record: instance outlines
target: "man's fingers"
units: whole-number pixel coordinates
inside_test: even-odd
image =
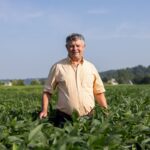
[[[41,112],[39,118],[40,116],[40,119],[47,117],[47,113]]]

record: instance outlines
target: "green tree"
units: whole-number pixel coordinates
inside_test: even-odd
[[[0,86],[5,84],[4,83],[4,82],[0,81]]]
[[[14,80],[12,81],[12,85],[19,86],[17,85],[22,86],[24,85],[24,81],[20,79],[18,80]]]
[[[149,75],[145,76],[141,81],[141,84],[150,84],[150,75],[148,76]]]
[[[32,80],[30,84],[33,85],[40,85],[41,84],[39,80]]]

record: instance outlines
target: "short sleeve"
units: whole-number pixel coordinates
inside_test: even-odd
[[[93,88],[94,94],[102,93],[106,91],[105,90],[104,85],[99,73],[98,72],[94,66],[94,70],[95,78]]]
[[[57,77],[57,73],[58,69],[57,71],[57,65],[53,65],[50,70],[48,76],[48,77],[44,86],[44,87],[43,91],[46,92],[50,93],[51,95],[55,89],[57,85],[57,79],[56,81]]]

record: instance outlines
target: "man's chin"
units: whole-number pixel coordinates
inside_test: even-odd
[[[77,56],[73,56],[72,59],[72,60],[76,61],[81,60],[81,57]]]

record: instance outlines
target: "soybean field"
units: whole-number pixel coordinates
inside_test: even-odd
[[[115,86],[106,86],[106,96],[108,103],[109,107],[107,111],[101,108],[96,104],[95,113],[92,119],[85,117],[78,118],[76,115],[73,115],[73,122],[67,122],[63,128],[54,127],[53,124],[50,123],[48,118],[41,120],[39,119],[38,115],[41,109],[42,86],[15,86],[9,87],[1,86],[0,89],[0,150],[149,150],[150,148],[150,85],[119,85]],[[57,98],[57,93],[55,93],[52,98],[52,107],[49,108],[49,116],[53,115]]]

